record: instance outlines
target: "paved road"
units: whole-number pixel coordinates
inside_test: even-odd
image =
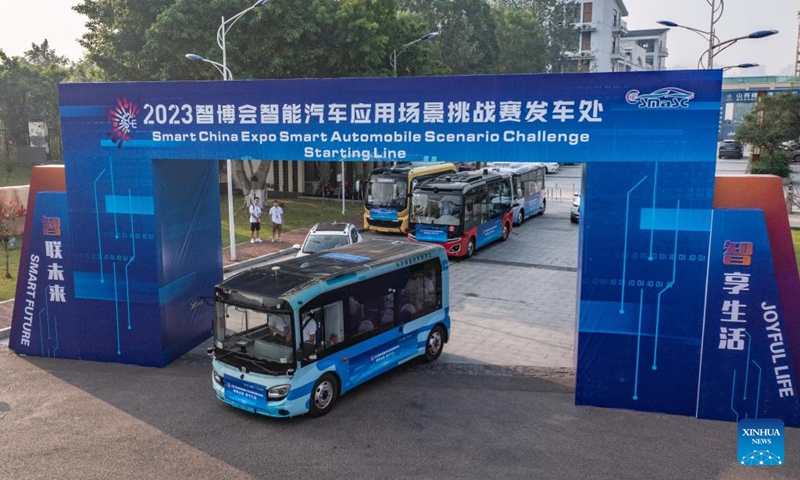
[[[341,398],[328,417],[275,420],[241,412],[215,400],[211,391],[208,358],[190,353],[164,369],[73,361],[18,357],[0,348],[0,479],[204,478],[323,479],[730,479],[800,479],[800,429],[786,431],[787,462],[784,466],[758,469],[736,464],[736,426],[730,423],[573,405],[572,378],[557,376],[542,377],[441,363],[428,366],[415,362],[387,374]]]

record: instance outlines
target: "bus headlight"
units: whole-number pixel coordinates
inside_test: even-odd
[[[268,394],[268,398],[271,400],[281,400],[285,398],[288,394],[290,390],[290,385],[279,385],[269,389]]]
[[[217,370],[212,370],[213,372],[213,378],[215,382],[221,386],[224,384],[224,380],[222,376],[219,375],[216,371]]]

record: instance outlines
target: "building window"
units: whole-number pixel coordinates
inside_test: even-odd
[[[612,20],[612,26],[616,27],[617,26],[619,25],[618,12],[616,9],[613,9]]]
[[[592,22],[592,2],[587,2],[583,4],[583,9],[582,22],[587,23]]]
[[[587,51],[591,50],[591,32],[581,32],[581,51]]]

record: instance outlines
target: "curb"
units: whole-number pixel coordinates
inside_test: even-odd
[[[287,255],[297,251],[293,248],[286,248],[286,249],[241,261],[223,266],[223,273],[229,273],[234,272],[271,259]]]

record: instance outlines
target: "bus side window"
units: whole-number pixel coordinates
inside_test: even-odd
[[[322,322],[323,326],[323,334],[326,335],[325,342],[325,346],[329,347],[345,340],[344,329],[344,315],[342,301],[338,301],[324,306],[323,312],[324,320],[317,319],[318,322]]]
[[[398,322],[405,323],[440,308],[442,299],[441,272],[441,264],[436,260],[431,260],[421,264],[410,266],[408,281],[401,291]]]
[[[348,288],[348,312],[345,322],[344,332],[349,336],[364,334],[377,330],[389,329],[395,324],[396,294],[398,285],[404,275],[392,272]]]

